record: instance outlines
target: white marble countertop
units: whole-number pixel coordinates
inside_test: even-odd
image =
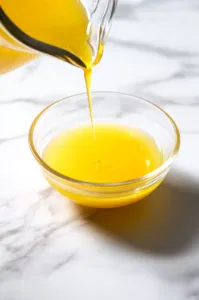
[[[147,199],[127,208],[106,211],[81,208],[60,196],[47,185],[29,150],[27,140],[27,132],[34,117],[45,105],[64,96],[85,91],[82,72],[76,68],[45,56],[22,68],[0,78],[0,273],[0,300],[7,300],[78,300],[82,299],[93,300],[109,299],[122,300],[138,299],[143,300],[199,300],[199,102],[199,0],[119,0],[120,4],[110,35],[102,62],[94,69],[93,90],[118,90],[142,96],[158,104],[173,116],[180,128],[182,137],[181,152],[166,180],[159,189]]]

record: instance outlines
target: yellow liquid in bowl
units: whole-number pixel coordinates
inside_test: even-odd
[[[43,160],[54,170],[64,175],[77,180],[96,183],[117,183],[134,179],[145,175],[159,167],[163,161],[162,152],[152,137],[146,133],[140,130],[118,125],[102,124],[96,124],[95,129],[96,140],[93,138],[92,126],[81,126],[69,131],[64,132],[52,139],[46,147],[43,154]],[[47,179],[53,187],[66,196],[79,203],[84,205],[96,207],[113,207],[122,206],[138,200],[146,196],[153,191],[158,184],[135,193],[125,193],[126,187],[124,186],[108,188],[90,187],[90,195],[85,194],[85,189],[82,185],[82,193],[72,189],[75,185],[64,186],[64,181],[60,179],[53,180]],[[110,196],[107,197],[107,192],[111,192]],[[80,184],[77,189],[81,189]],[[99,195],[95,194],[99,191]],[[92,192],[95,192],[93,197]]]

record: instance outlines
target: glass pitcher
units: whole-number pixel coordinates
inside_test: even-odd
[[[0,0],[0,75],[20,66],[42,54],[50,55],[61,59],[81,68],[88,68],[98,63],[101,58],[103,52],[103,48],[117,4],[117,0],[24,0]]]

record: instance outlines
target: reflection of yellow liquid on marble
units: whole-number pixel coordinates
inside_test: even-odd
[[[82,181],[98,183],[116,183],[131,180],[143,176],[152,171],[161,165],[163,161],[162,153],[152,137],[144,132],[137,129],[116,125],[104,124],[98,124],[95,126],[96,140],[94,140],[91,126],[84,126],[76,128],[70,131],[64,132],[54,138],[47,146],[44,151],[43,156],[44,161],[53,169],[62,174],[71,178]],[[52,186],[63,194],[77,202],[89,206],[106,207],[118,206],[128,204],[128,202],[136,201],[150,193],[157,185],[157,184],[145,190],[133,195],[121,196],[116,206],[112,198],[100,198],[84,196],[80,194],[70,191],[70,183],[68,188],[64,189],[60,187],[61,181],[56,183],[49,180]],[[112,191],[118,192],[118,188]]]

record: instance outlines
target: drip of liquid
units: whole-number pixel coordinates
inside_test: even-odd
[[[96,142],[96,135],[94,119],[93,112],[92,95],[91,89],[92,83],[92,68],[87,68],[85,69],[84,70],[84,75],[86,88],[88,100],[89,111],[92,128],[93,136],[93,137]],[[103,54],[104,45],[101,42],[98,49],[98,52],[96,57],[92,65],[94,66],[99,63]],[[98,162],[97,165],[98,167]]]
[[[92,81],[92,68],[87,68],[85,69],[84,70],[84,75],[86,88],[88,100],[89,111],[92,128],[93,136],[93,138],[96,142],[96,133],[94,119],[93,112],[92,95],[91,89]],[[104,45],[101,43],[100,42],[97,55],[93,63],[93,67],[94,66],[99,63],[103,54]],[[99,164],[97,161],[97,169]]]
[[[92,96],[91,87],[92,73],[92,69],[85,69],[84,72],[85,81],[87,93],[88,99],[88,103],[90,116],[90,120],[91,120],[93,136],[94,140],[96,140],[96,134],[94,120],[93,113]]]

